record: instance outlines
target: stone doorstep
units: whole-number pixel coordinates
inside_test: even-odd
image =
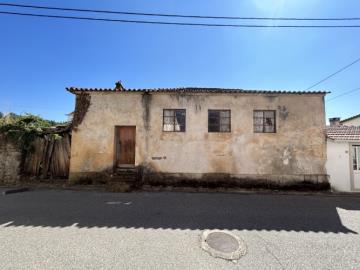
[[[125,182],[134,183],[138,182],[138,178],[137,174],[114,174],[113,176],[112,174],[110,181],[109,179],[109,183],[120,182]]]

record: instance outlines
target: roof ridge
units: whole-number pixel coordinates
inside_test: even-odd
[[[360,114],[358,114],[347,118],[340,121],[340,123],[348,121],[358,117],[360,117]]]
[[[67,87],[66,90],[73,93],[80,92],[95,92],[99,91],[103,92],[105,91],[122,92],[178,92],[176,91],[183,92],[204,92],[227,93],[232,93],[230,92],[239,93],[255,93],[276,94],[322,94],[324,95],[331,92],[321,91],[312,91],[280,90],[257,90],[253,89],[231,88],[207,87],[187,87],[165,88],[124,88],[120,91],[115,88],[93,88],[71,87]]]

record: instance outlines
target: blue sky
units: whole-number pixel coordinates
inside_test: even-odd
[[[124,86],[130,88],[199,86],[210,87],[229,87],[249,89],[270,89],[303,90],[328,75],[360,57],[360,29],[279,29],[275,28],[259,29],[209,28],[127,24],[18,17],[0,14],[0,111],[21,113],[30,112],[53,120],[66,120],[65,114],[74,109],[74,96],[64,89],[69,86],[96,87],[114,87],[115,81],[122,80]],[[198,14],[223,16],[332,17],[359,17],[360,2],[356,0],[339,1],[317,0],[225,0],[197,0],[187,4],[181,0],[137,1],[110,1],[89,0],[85,1],[12,1],[12,3],[145,12]],[[360,62],[313,89],[331,91],[330,98],[360,86]],[[360,91],[326,102],[327,117],[339,116],[343,118],[360,113]],[[0,6],[0,10],[45,13],[50,11],[28,10]],[[116,18],[135,18],[130,16]]]

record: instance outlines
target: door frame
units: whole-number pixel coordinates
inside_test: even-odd
[[[135,157],[134,164],[124,164],[124,166],[129,167],[135,167],[136,161],[136,125],[115,125],[114,128],[114,147],[113,164],[113,168],[115,171],[118,166],[117,162],[118,160],[118,151],[119,143],[118,145],[119,135],[120,135],[118,131],[120,127],[133,127],[135,130],[134,143],[135,141],[134,153]]]
[[[354,146],[360,146],[360,142],[356,143],[349,143],[350,149],[349,153],[349,157],[350,163],[349,161],[350,167],[350,183],[351,191],[360,191],[360,189],[359,188],[355,188],[354,175],[353,164],[352,155],[354,150]]]

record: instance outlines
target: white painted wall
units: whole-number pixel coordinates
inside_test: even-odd
[[[330,176],[330,183],[332,188],[336,191],[343,191],[347,192],[351,191],[350,160],[349,156],[350,154],[350,148],[348,142],[339,142],[331,140],[327,140],[327,159],[326,166],[327,172]]]
[[[346,121],[342,122],[343,125],[350,126],[360,126],[360,117],[359,117]]]

